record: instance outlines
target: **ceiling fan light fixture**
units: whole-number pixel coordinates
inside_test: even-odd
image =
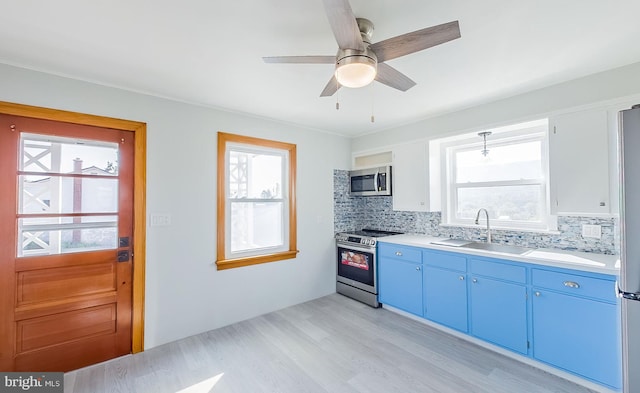
[[[367,49],[363,51],[349,49],[340,51],[338,55],[338,60],[336,64],[335,77],[340,85],[351,88],[357,88],[365,86],[369,84],[375,79],[377,72],[377,59],[374,53]]]

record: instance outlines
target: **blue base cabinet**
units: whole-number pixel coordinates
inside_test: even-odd
[[[539,360],[616,389],[621,389],[620,340],[621,340],[617,323],[620,317],[619,310],[613,291],[613,282],[596,278],[534,269],[533,274],[533,291],[532,302],[533,324],[533,357]]]
[[[471,334],[477,337],[525,355],[528,353],[527,302],[526,271],[524,267],[499,262],[494,260],[476,259],[470,259],[469,263],[471,276],[469,296],[470,306]]]
[[[474,336],[520,353],[526,355],[528,351],[527,330],[527,308],[526,301],[527,291],[525,286],[496,280],[484,277],[472,278],[470,294],[471,304],[470,310],[471,316],[471,332]]]
[[[386,244],[380,244],[378,247],[378,275],[379,297],[380,302],[419,316],[423,316],[422,293],[423,289],[422,278],[422,265],[421,250],[412,247],[400,246]]]
[[[423,292],[424,316],[428,319],[454,329],[464,332],[468,332],[468,316],[466,272],[466,258],[454,255],[435,252],[429,252],[423,251]]]
[[[616,276],[474,255],[386,243],[378,244],[378,263],[379,301],[383,303],[520,354],[615,390],[620,390],[622,386],[620,304],[614,293]]]

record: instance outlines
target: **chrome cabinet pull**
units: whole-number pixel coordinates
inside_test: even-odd
[[[541,294],[538,290],[537,292],[536,290],[535,295],[537,297],[541,296]]]
[[[581,287],[580,286],[579,283],[572,281],[564,281],[563,283],[565,287],[574,288],[576,289]]]
[[[464,280],[464,276],[459,276],[459,280],[463,281]]]
[[[416,269],[418,271],[422,270],[421,269],[420,266],[417,266]]]
[[[472,280],[473,283],[477,283],[479,281],[475,278],[473,279]]]
[[[396,251],[395,254],[397,256],[402,256],[402,252],[398,251]]]

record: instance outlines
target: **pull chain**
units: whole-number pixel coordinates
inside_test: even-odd
[[[337,110],[341,109],[339,107],[339,83],[336,78],[336,110]]]
[[[375,97],[373,83],[371,83],[371,89],[370,87],[371,93],[371,115],[370,119],[371,123],[373,123],[375,122],[374,109]]]

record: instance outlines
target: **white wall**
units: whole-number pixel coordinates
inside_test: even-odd
[[[481,128],[489,128],[517,122],[542,118],[567,109],[592,105],[635,96],[640,94],[640,62],[630,65],[566,82],[494,102],[434,117],[402,126],[355,138],[352,142],[352,152],[372,151],[403,142],[441,137],[467,132],[476,131]]]
[[[0,100],[31,105],[146,122],[148,129],[147,213],[170,213],[171,225],[164,227],[147,227],[147,246],[145,316],[145,349],[335,292],[335,269],[333,231],[333,169],[349,167],[350,142],[344,138],[257,118],[177,102],[8,66],[0,64]],[[297,144],[298,164],[297,212],[298,216],[298,258],[256,266],[219,271],[215,269],[216,219],[216,131],[221,131],[284,141]]]

